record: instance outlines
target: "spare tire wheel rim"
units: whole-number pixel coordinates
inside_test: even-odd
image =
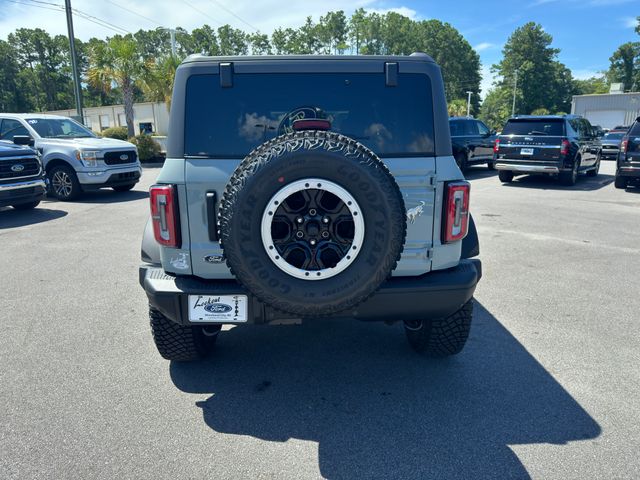
[[[354,262],[362,247],[365,231],[363,214],[355,198],[342,187],[328,180],[316,178],[306,178],[290,183],[279,190],[267,204],[262,216],[261,229],[262,242],[268,256],[279,269],[296,278],[307,280],[321,280],[337,275],[346,269]]]

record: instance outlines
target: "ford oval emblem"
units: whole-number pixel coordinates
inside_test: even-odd
[[[228,305],[219,303],[214,303],[212,304],[208,304],[204,306],[204,308],[207,312],[212,313],[226,313],[232,311],[232,307]]]
[[[129,158],[127,154],[124,154],[120,155],[119,159],[124,161],[129,159],[127,158]]]
[[[16,172],[22,172],[24,169],[25,168],[23,164],[15,164],[11,167],[11,171]]]

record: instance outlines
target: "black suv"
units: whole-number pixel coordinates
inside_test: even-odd
[[[470,165],[486,163],[490,170],[494,170],[493,155],[493,149],[496,137],[496,132],[490,129],[481,121],[472,118],[464,117],[450,117],[449,122],[453,155],[460,169],[464,171]]]
[[[640,182],[640,117],[638,117],[623,138],[621,144],[617,162],[617,166],[615,180],[615,188],[625,189],[630,183],[636,183]]]
[[[557,176],[563,185],[574,185],[580,172],[595,176],[599,173],[601,146],[594,129],[587,119],[574,115],[546,115],[544,116],[518,116],[509,119],[495,143],[493,159],[501,181],[505,183],[511,182],[516,174],[544,174]]]
[[[37,153],[26,145],[29,140],[28,137],[15,136],[14,141],[19,144],[0,141],[0,207],[12,206],[19,210],[26,210],[35,208],[45,196],[45,183],[42,165]]]

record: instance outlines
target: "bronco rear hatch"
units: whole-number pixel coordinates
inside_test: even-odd
[[[508,121],[499,137],[495,148],[497,159],[502,160],[520,160],[526,162],[556,162],[562,159],[561,151],[563,144],[563,139],[566,134],[565,129],[565,121],[561,118],[513,118]]]

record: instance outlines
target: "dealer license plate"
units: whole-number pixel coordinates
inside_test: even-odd
[[[217,322],[238,323],[247,322],[248,302],[248,297],[244,295],[189,295],[189,320],[192,322]]]
[[[533,155],[534,151],[534,149],[532,148],[523,148],[520,150],[520,154],[523,155]]]

